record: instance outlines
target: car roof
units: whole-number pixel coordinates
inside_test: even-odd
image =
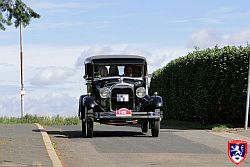
[[[131,59],[137,60],[144,61],[146,62],[146,58],[141,56],[135,55],[95,55],[97,56],[92,56],[85,59],[85,64],[88,63],[90,63],[96,61],[111,59],[118,60],[130,60],[128,59],[132,60]]]

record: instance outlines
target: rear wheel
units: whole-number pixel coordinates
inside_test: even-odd
[[[151,123],[151,131],[152,137],[158,137],[159,136],[160,126],[160,120],[152,120]]]

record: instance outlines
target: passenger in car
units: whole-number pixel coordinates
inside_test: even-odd
[[[132,77],[133,75],[133,71],[132,66],[125,66],[124,71],[125,76]]]
[[[108,71],[106,66],[99,66],[98,71],[98,72],[101,76],[102,77],[107,77],[108,75]]]
[[[109,69],[109,76],[119,76],[119,74],[118,67],[115,65],[111,65]]]
[[[142,67],[140,66],[134,66],[133,69],[133,77],[141,77],[142,75]]]

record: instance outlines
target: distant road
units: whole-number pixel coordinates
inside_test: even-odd
[[[205,130],[187,130],[165,129],[161,129],[160,136],[159,138],[154,138],[150,136],[150,133],[144,135],[140,132],[140,128],[132,127],[117,127],[102,125],[95,126],[94,138],[88,139],[81,137],[81,126],[67,126],[47,127],[47,132],[50,136],[52,142],[56,143],[56,148],[57,152],[65,167],[82,167],[134,167],[157,166],[164,167],[168,166],[181,167],[193,166],[202,167],[209,167],[216,166],[221,167],[236,166],[230,162],[227,153],[227,141],[232,139],[226,137],[220,136]],[[250,166],[250,158],[249,158],[239,166]]]

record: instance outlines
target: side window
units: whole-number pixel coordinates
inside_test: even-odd
[[[85,74],[84,78],[87,79],[91,79],[92,77],[92,66],[89,62],[88,64],[85,64]]]

